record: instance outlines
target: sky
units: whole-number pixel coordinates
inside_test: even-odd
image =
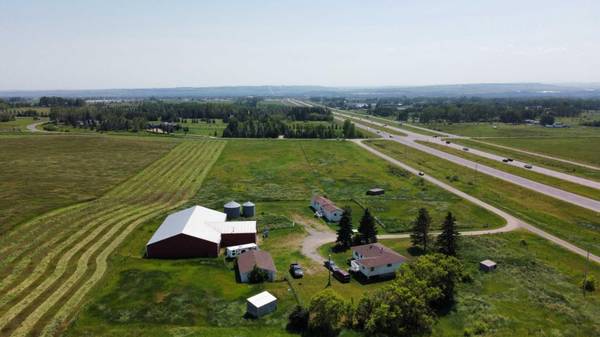
[[[366,0],[322,1],[233,1],[156,1],[150,0],[54,1],[0,0],[0,90],[139,88],[255,85],[395,86],[467,83],[530,82],[557,83],[584,82],[600,82],[600,0],[544,1],[513,0],[391,1]]]

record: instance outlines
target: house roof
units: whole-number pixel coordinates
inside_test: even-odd
[[[260,293],[251,297],[247,298],[247,301],[251,303],[253,305],[258,308],[273,302],[277,300],[277,298],[267,291],[264,291]]]
[[[319,204],[324,209],[329,212],[333,212],[337,211],[341,209],[335,205],[332,201],[322,196],[315,196],[314,198],[313,196],[313,201]]]
[[[262,250],[258,251],[253,250],[242,253],[238,258],[237,262],[239,273],[245,273],[250,272],[256,266],[261,269],[266,270],[272,271],[276,272],[276,268],[272,259],[271,255],[267,252]]]
[[[149,245],[180,234],[183,234],[198,238],[215,243],[220,243],[222,233],[228,234],[233,233],[256,233],[256,221],[247,221],[225,222],[227,214],[200,206],[195,206],[170,214],[163,222],[146,244]]]
[[[405,257],[386,247],[381,244],[377,243],[362,245],[352,247],[352,250],[358,253],[364,257],[356,261],[356,263],[363,265],[366,267],[375,267],[389,264],[402,263],[407,259]]]

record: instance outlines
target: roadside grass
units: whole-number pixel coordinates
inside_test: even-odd
[[[414,127],[410,124],[403,122],[398,121],[392,116],[378,116],[367,114],[365,110],[339,110],[335,109],[340,113],[344,113],[355,117],[359,117],[369,119],[376,122],[382,123],[386,123],[395,127],[398,128],[428,136],[442,136],[444,135],[432,130],[425,130],[418,128]],[[397,134],[397,135],[406,136],[406,134],[402,134],[401,132],[392,130],[384,127],[380,127],[369,123],[369,126],[384,131]]]
[[[561,238],[573,243],[596,254],[600,254],[600,219],[595,212],[555,199],[483,174],[477,173],[473,170],[455,164],[395,142],[374,140],[366,143],[387,154],[410,165],[455,187],[494,206],[518,217]]]
[[[441,223],[447,211],[455,212],[461,229],[489,228],[503,225],[503,220],[495,215],[399,169],[364,151],[351,142],[323,140],[305,141],[280,140],[276,141],[253,141],[231,140],[195,199],[196,203],[219,209],[229,200],[241,202],[248,200],[257,203],[257,214],[276,211],[285,218],[286,214],[300,213],[310,216],[309,204],[313,194],[322,194],[331,199],[340,207],[349,206],[353,208],[354,223],[357,227],[363,211],[359,204],[369,208],[386,226],[379,231],[386,232],[396,232],[407,231],[420,206],[429,205],[435,225]],[[366,196],[366,191],[374,186],[386,189],[386,195],[375,197]],[[260,203],[267,203],[262,209]]]
[[[125,180],[166,153],[178,143],[171,140],[159,141],[135,138],[87,137],[55,135],[24,135],[22,136],[0,136],[1,143],[0,160],[3,164],[0,174],[0,233],[5,231],[25,221],[48,211],[76,203],[93,199],[98,197]]]
[[[86,297],[110,267],[107,261],[111,255],[139,225],[164,213],[168,210],[179,206],[193,195],[224,146],[224,142],[186,142],[174,148],[166,155],[134,176],[97,199],[48,213],[16,228],[0,238],[0,248],[3,259],[0,264],[1,279],[0,284],[0,326],[2,334],[53,336],[61,333],[69,319],[76,313]]]
[[[489,138],[484,140],[464,139],[453,139],[454,143],[470,147],[505,157],[511,158],[561,172],[593,180],[600,181],[600,170],[595,170],[555,160],[545,158],[495,146],[494,147],[495,140],[501,140]],[[579,145],[593,138],[578,138],[572,140]],[[530,139],[525,140],[528,144],[530,142],[534,143],[543,139]],[[560,142],[563,140],[557,139],[548,140],[549,141],[556,142]],[[501,139],[509,142],[513,139]],[[592,154],[591,159],[598,155]],[[565,139],[565,141],[571,142],[571,139]],[[510,147],[517,148],[517,144]],[[524,147],[520,149],[526,150]],[[559,157],[552,154],[552,156]]]
[[[37,120],[32,117],[16,117],[15,120],[6,122],[0,122],[0,133],[9,132],[21,133],[28,132],[27,126],[33,123],[42,122],[47,122],[49,118],[45,117],[39,117]]]
[[[600,190],[593,188],[542,174],[520,167],[516,167],[502,162],[482,157],[478,155],[469,152],[447,147],[447,146],[426,141],[417,141],[421,144],[451,154],[503,171],[535,181],[544,184],[551,186],[573,193],[594,199],[600,200]]]
[[[598,128],[588,127],[576,125],[571,125],[567,128],[547,128],[539,125],[519,124],[494,123],[490,122],[483,122],[481,123],[421,123],[416,125],[435,130],[462,136],[473,137],[509,137],[513,138],[542,137],[562,138],[569,137],[596,137],[600,136]]]
[[[573,161],[598,166],[600,167],[600,128],[594,128],[596,137],[584,137],[568,138],[564,137],[552,138],[493,138],[483,139],[483,141],[500,145],[511,147]],[[580,170],[587,170],[584,168],[576,167]],[[599,171],[592,171],[597,174]]]

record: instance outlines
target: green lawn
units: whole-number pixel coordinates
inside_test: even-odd
[[[230,200],[274,203],[282,207],[289,207],[289,213],[310,214],[308,208],[312,194],[324,194],[341,206],[351,206],[354,210],[354,220],[357,225],[362,212],[359,204],[369,208],[385,225],[382,231],[399,232],[408,230],[420,206],[428,207],[436,225],[440,223],[448,210],[455,213],[461,229],[496,227],[503,225],[502,219],[414,176],[405,172],[366,152],[350,142],[325,140],[314,141],[266,140],[231,140],[227,146],[198,195],[196,202],[220,209],[224,203]],[[367,197],[364,192],[375,186],[385,188],[385,196]],[[273,212],[271,207],[257,209],[258,214]],[[294,203],[281,203],[287,200]]]
[[[594,165],[600,167],[600,128],[594,128],[597,137],[559,138],[495,138],[483,139],[483,141],[496,144],[533,152],[582,163]],[[598,175],[598,170],[594,172]]]
[[[583,247],[589,248],[595,254],[600,254],[600,218],[592,211],[578,207],[486,175],[478,174],[473,170],[457,165],[395,142],[375,140],[367,143],[381,151],[406,163],[428,174],[446,182],[463,191],[522,219],[559,237]]]
[[[48,211],[76,203],[96,198],[154,161],[174,146],[176,142],[169,140],[125,137],[77,136],[53,135],[26,135],[21,136],[0,136],[2,147],[0,157],[3,167],[0,171],[0,233],[20,223]]]
[[[502,156],[511,158],[543,167],[565,173],[578,176],[589,179],[600,181],[600,171],[587,168],[555,160],[545,158],[533,155],[525,154],[521,152],[498,147],[492,143],[495,139],[476,140],[466,139],[456,139],[452,142],[459,144],[484,151]],[[582,143],[592,138],[578,138],[576,142]],[[528,139],[528,141],[535,142],[542,139]],[[560,139],[552,139],[556,142],[560,142]],[[568,139],[563,139],[566,141],[571,141]]]
[[[494,168],[544,184],[558,188],[573,193],[578,194],[593,199],[600,200],[600,190],[593,188],[542,174],[520,167],[516,167],[496,160],[488,159],[472,153],[452,148],[439,144],[423,141],[419,141],[419,143],[436,149],[445,152]]]
[[[192,119],[186,119],[184,123],[180,123],[182,127],[189,127],[189,135],[199,135],[206,136],[221,137],[224,129],[226,128],[227,124],[220,119],[214,119],[215,123],[198,120],[198,122],[192,122]],[[183,135],[183,129],[177,132]]]
[[[515,125],[514,124],[482,122],[483,123],[437,123],[417,124],[420,126],[457,135],[472,137],[510,137],[514,138],[533,137],[551,137],[555,138],[572,137],[587,137],[591,136],[596,137],[600,136],[600,130],[597,128],[587,127],[576,125],[572,125],[568,128],[548,128],[538,125],[519,124]]]
[[[32,117],[16,117],[15,120],[6,122],[0,122],[0,132],[27,132],[27,125],[38,122],[43,122],[48,121],[48,117],[39,117],[37,120]]]

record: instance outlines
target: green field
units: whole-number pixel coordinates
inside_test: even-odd
[[[445,152],[497,169],[519,176],[566,191],[588,197],[593,199],[600,200],[600,190],[564,180],[556,178],[532,171],[526,169],[521,167],[516,167],[496,160],[488,159],[472,153],[452,148],[439,144],[423,141],[417,142],[441,151]]]
[[[418,124],[420,126],[457,135],[471,137],[508,137],[515,138],[538,137],[550,137],[554,138],[573,137],[596,137],[600,136],[600,130],[597,128],[572,125],[567,128],[548,128],[538,125],[519,124],[493,123],[438,123]]]
[[[594,165],[600,168],[600,128],[595,128],[597,137],[557,138],[495,138],[483,139],[483,141],[491,143],[523,150],[542,154],[586,164]]]
[[[379,150],[408,164],[440,180],[444,180],[451,185],[479,199],[516,216],[534,225],[568,241],[590,250],[595,254],[600,254],[600,218],[592,211],[578,207],[486,175],[478,174],[473,170],[457,165],[436,157],[394,142],[377,140],[366,142]]]
[[[408,230],[420,207],[428,207],[437,226],[447,211],[455,213],[460,229],[496,227],[503,225],[502,219],[406,172],[390,165],[347,141],[293,141],[289,140],[269,141],[260,140],[250,141],[229,141],[229,143],[198,195],[197,203],[220,209],[224,203],[230,200],[259,202],[273,204],[274,209],[266,204],[259,212],[275,209],[280,213],[288,206],[291,213],[310,214],[308,207],[313,193],[326,195],[340,206],[352,206],[356,224],[362,212],[359,204],[369,208],[385,225],[382,231],[399,232]],[[385,196],[369,197],[365,195],[367,190],[376,186],[384,188],[386,192]],[[278,215],[273,219],[282,219]],[[269,220],[263,225],[269,226]]]
[[[27,132],[27,125],[34,123],[48,121],[48,118],[44,117],[39,117],[37,120],[32,117],[16,117],[15,120],[6,122],[0,122],[0,133],[5,132]]]
[[[179,145],[132,177],[95,200],[52,211],[19,226],[0,237],[0,253],[3,258],[0,263],[0,330],[3,334],[51,336],[61,332],[67,322],[82,304],[83,300],[102,278],[106,271],[114,269],[107,259],[139,225],[181,205],[195,194],[211,166],[218,157],[224,146],[224,142],[206,141],[202,142],[185,142]],[[111,156],[110,151],[103,156]]]
[[[215,123],[207,122],[200,120],[199,119],[197,123],[193,123],[191,119],[184,119],[186,120],[182,123],[179,124],[183,127],[188,127],[189,129],[188,134],[193,135],[198,135],[216,137],[221,137],[224,129],[228,125],[219,119],[214,119]],[[183,134],[183,130],[180,130],[176,133]]]
[[[31,135],[29,136],[0,136],[2,147],[0,157],[3,167],[0,171],[0,232],[4,232],[15,225],[48,211],[72,204],[97,198],[119,183],[125,180],[169,151],[177,143],[167,139],[120,137],[45,135]]]

